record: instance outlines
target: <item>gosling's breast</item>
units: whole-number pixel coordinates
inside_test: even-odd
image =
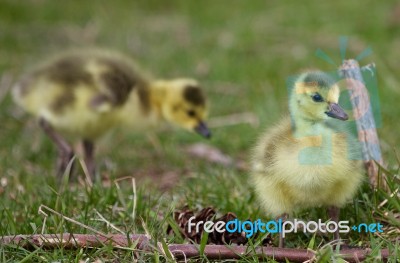
[[[302,192],[298,196],[303,196],[307,193],[316,195],[318,193],[325,193],[334,189],[339,189],[338,185],[347,184],[355,185],[359,183],[361,179],[361,169],[360,162],[355,159],[352,151],[354,151],[354,140],[349,140],[349,134],[339,133],[333,131],[328,127],[324,127],[322,132],[318,135],[308,136],[294,136],[291,125],[289,121],[285,121],[276,127],[262,138],[256,148],[253,169],[257,174],[258,180],[268,180],[283,183],[285,189],[289,188],[293,189],[292,192]]]
[[[346,134],[338,133],[328,129],[320,133],[322,134],[302,137],[293,136],[288,140],[284,141],[282,146],[276,148],[276,154],[275,161],[270,167],[276,171],[281,171],[282,175],[290,181],[294,180],[297,185],[328,185],[338,180],[344,180],[348,174],[354,167],[355,163],[350,154],[350,149],[354,146],[349,144]]]

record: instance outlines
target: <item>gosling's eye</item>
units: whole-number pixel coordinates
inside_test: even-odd
[[[193,110],[188,110],[187,113],[188,116],[193,117],[196,115],[195,111]]]
[[[316,93],[316,94],[312,96],[313,101],[316,102],[323,102],[324,100],[320,94]]]

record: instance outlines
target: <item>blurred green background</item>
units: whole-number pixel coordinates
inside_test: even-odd
[[[247,161],[249,150],[262,130],[276,122],[287,113],[287,98],[286,79],[306,68],[319,68],[325,71],[334,71],[340,63],[339,36],[349,36],[346,58],[354,58],[369,46],[374,53],[363,59],[361,65],[374,62],[377,67],[382,123],[379,133],[384,158],[390,168],[395,167],[397,156],[395,150],[400,141],[399,103],[400,87],[400,4],[396,1],[350,1],[346,0],[326,1],[238,1],[196,1],[180,0],[103,1],[0,0],[0,179],[0,197],[3,201],[3,208],[18,207],[20,212],[2,212],[7,223],[1,233],[30,232],[30,225],[23,224],[19,226],[17,222],[42,222],[37,217],[38,204],[58,204],[53,190],[43,186],[48,180],[54,186],[54,163],[57,151],[36,125],[35,121],[15,106],[9,94],[10,87],[24,72],[50,55],[72,48],[102,47],[118,50],[132,57],[145,69],[157,77],[166,78],[187,76],[199,79],[209,98],[211,106],[210,117],[214,135],[211,141],[205,141],[196,135],[178,130],[165,130],[154,136],[118,132],[100,144],[96,161],[104,177],[132,176],[149,179],[151,184],[161,184],[161,188],[169,188],[185,177],[196,179],[187,182],[169,198],[165,198],[167,205],[159,210],[166,211],[171,199],[183,205],[187,201],[193,207],[199,205],[213,205],[226,212],[231,211],[245,218],[257,212],[257,206],[246,180],[247,172],[228,171],[185,153],[184,148],[193,143],[202,142],[217,148],[236,160]],[[118,200],[114,192],[98,193],[65,197],[63,211],[85,221],[87,215],[79,217],[81,211],[91,211],[87,206],[80,207],[82,200],[108,214],[109,205]],[[250,125],[245,119],[234,125],[225,124],[226,116],[246,112],[260,125]],[[157,219],[151,205],[139,204],[138,212]],[[336,67],[315,56],[316,49],[321,49],[335,61]],[[138,184],[139,189],[146,195],[147,189]],[[126,217],[113,219],[122,224]]]
[[[318,68],[328,71],[335,70],[335,66],[315,56],[316,49],[321,49],[340,65],[339,36],[349,36],[348,58],[354,57],[370,45],[374,53],[360,63],[376,62],[378,73],[383,127],[379,130],[383,150],[387,157],[400,140],[398,132],[400,124],[396,119],[400,112],[397,102],[400,93],[397,69],[400,64],[400,8],[395,1],[378,2],[374,1],[355,2],[341,1],[317,3],[313,1],[292,2],[270,1],[123,1],[12,1],[3,0],[0,4],[0,69],[2,77],[0,115],[1,160],[10,159],[2,168],[3,172],[16,160],[23,161],[31,149],[19,148],[23,143],[30,143],[38,131],[35,127],[21,134],[26,120],[19,115],[6,92],[9,87],[23,72],[52,54],[71,48],[97,46],[119,50],[136,59],[143,68],[158,77],[168,77],[191,76],[199,79],[209,95],[212,107],[211,117],[243,112],[253,112],[259,119],[262,126],[274,123],[287,111],[287,94],[285,84],[286,78],[306,68]],[[214,138],[210,143],[222,148],[234,156],[239,156],[249,148],[259,131],[247,124],[215,128]],[[200,139],[180,131],[169,133],[167,137],[173,137],[173,143]],[[130,153],[131,145],[121,142],[113,151]]]
[[[99,146],[98,158],[104,172],[119,176],[125,175],[144,176],[149,173],[152,179],[166,173],[182,174],[207,167],[207,163],[190,160],[183,152],[183,146],[199,141],[213,145],[235,159],[246,161],[249,150],[262,130],[276,122],[287,113],[287,99],[286,78],[308,68],[319,68],[325,71],[334,71],[340,63],[339,37],[349,36],[346,58],[353,58],[370,46],[374,54],[362,59],[361,66],[374,61],[377,67],[382,123],[379,132],[382,150],[390,168],[396,159],[394,148],[400,142],[400,122],[396,121],[400,113],[398,102],[400,90],[397,69],[400,65],[400,5],[393,1],[379,2],[366,0],[363,4],[346,1],[336,1],[332,3],[262,1],[154,1],[47,1],[43,0],[21,1],[4,1],[0,2],[0,104],[0,174],[22,175],[43,174],[52,175],[56,150],[36,126],[35,121],[15,106],[8,92],[13,83],[27,70],[50,55],[72,48],[102,47],[118,50],[135,59],[143,68],[157,77],[166,78],[186,76],[198,78],[208,95],[211,106],[210,118],[223,117],[221,123],[216,118],[212,123],[214,136],[211,141],[205,142],[195,135],[175,130],[164,131],[156,136],[148,136],[118,133]],[[249,113],[258,125],[249,125],[246,120],[239,120],[237,125],[225,125],[224,116],[239,113]],[[322,50],[337,63],[332,65],[315,55],[317,48]]]

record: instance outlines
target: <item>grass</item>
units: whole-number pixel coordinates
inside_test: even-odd
[[[340,58],[338,40],[341,35],[351,36],[346,57],[354,57],[370,45],[375,52],[360,63],[375,62],[377,66],[382,125],[379,131],[384,158],[393,177],[398,174],[399,165],[396,147],[400,141],[400,124],[397,120],[400,110],[398,106],[400,77],[396,74],[400,64],[399,37],[399,20],[394,16],[395,1],[366,1],[362,4],[341,0],[331,3],[259,1],[202,2],[178,0],[170,1],[67,1],[17,1],[5,0],[0,9],[0,71],[2,78],[0,89],[0,235],[73,232],[78,233],[90,233],[86,229],[51,214],[46,218],[37,212],[40,205],[45,205],[77,221],[103,232],[116,232],[100,219],[96,211],[126,233],[149,233],[155,242],[165,239],[167,243],[185,243],[180,236],[166,235],[167,222],[171,222],[173,210],[187,204],[192,210],[212,205],[221,214],[234,211],[240,219],[255,218],[267,219],[260,210],[248,183],[248,172],[225,168],[183,154],[183,148],[202,139],[182,131],[166,130],[153,137],[120,132],[100,143],[97,158],[103,176],[110,180],[88,187],[78,182],[57,184],[54,175],[55,150],[47,138],[42,134],[33,120],[21,112],[13,103],[7,91],[9,84],[28,68],[49,54],[72,47],[101,46],[120,50],[134,57],[155,75],[165,77],[192,76],[199,79],[207,91],[212,105],[211,118],[241,112],[252,112],[260,119],[260,127],[244,124],[213,128],[214,138],[208,144],[239,160],[246,160],[250,148],[261,131],[278,120],[287,110],[286,78],[308,67],[331,71],[337,68],[313,55],[319,47],[339,64]],[[388,247],[399,253],[398,243],[391,242],[399,233],[399,218],[400,202],[397,195],[391,196],[384,192],[371,190],[364,184],[358,195],[342,210],[342,216],[352,223],[381,221],[385,224],[385,233],[381,235],[351,233],[347,238],[351,245],[371,247],[375,249]],[[114,250],[107,246],[96,249],[69,250],[61,248],[53,250],[36,249],[28,251],[20,247],[0,246],[0,262],[49,262],[54,261],[73,262],[97,260],[127,262],[137,258],[144,261],[169,261],[162,253],[137,254],[130,250]],[[288,247],[319,249],[330,241],[323,238],[298,234],[288,237]],[[296,214],[298,218],[327,218],[323,209],[312,209]],[[118,189],[113,180],[124,176],[135,176],[137,187],[133,193],[130,179],[121,181]],[[393,180],[389,183],[392,193],[398,189],[398,183]],[[329,259],[332,250],[321,250]],[[254,258],[244,257],[242,262],[253,262]],[[134,210],[135,197],[138,202]]]

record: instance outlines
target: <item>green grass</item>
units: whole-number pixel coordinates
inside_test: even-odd
[[[68,48],[98,46],[116,49],[131,55],[156,76],[167,77],[191,76],[199,79],[206,90],[212,104],[211,117],[251,111],[260,119],[260,127],[244,124],[213,128],[214,138],[210,141],[200,141],[218,148],[235,159],[246,160],[249,150],[261,131],[278,120],[287,110],[286,78],[305,68],[318,68],[329,71],[336,70],[334,66],[314,56],[316,49],[321,48],[339,64],[340,58],[338,39],[344,34],[350,37],[347,57],[354,57],[370,45],[375,53],[363,60],[362,64],[373,62],[377,65],[382,124],[379,130],[383,154],[392,178],[398,173],[399,165],[396,148],[400,142],[400,110],[398,106],[400,77],[396,74],[400,65],[399,34],[400,22],[392,18],[396,1],[365,1],[361,4],[344,0],[316,3],[309,1],[288,2],[276,1],[134,1],[5,1],[0,4],[0,73],[2,78],[0,94],[8,90],[7,78],[14,80],[27,69],[48,55]],[[59,186],[54,177],[55,149],[38,128],[35,122],[19,110],[8,95],[0,97],[0,235],[47,233],[91,233],[88,230],[49,213],[46,220],[38,211],[39,205],[45,205],[77,221],[103,232],[114,233],[99,217],[95,211],[126,233],[150,233],[154,242],[166,239],[167,244],[185,242],[180,236],[166,235],[167,222],[172,219],[172,211],[187,204],[192,210],[212,205],[220,214],[234,211],[240,219],[255,218],[267,219],[260,210],[248,182],[248,173],[218,166],[182,153],[185,147],[201,140],[195,135],[173,130],[162,131],[152,141],[146,136],[119,132],[101,142],[97,153],[97,162],[104,177],[110,178],[110,184],[95,184],[91,189],[76,181]],[[352,223],[381,221],[386,225],[385,233],[381,236],[351,233],[347,238],[350,245],[389,248],[399,254],[398,244],[391,241],[399,235],[399,198],[380,191],[373,192],[365,184],[354,200],[343,209],[342,216]],[[28,251],[20,247],[0,246],[0,261],[50,262],[54,261],[73,262],[97,260],[127,262],[137,259],[151,261],[169,261],[162,253],[135,253],[129,250],[114,250],[107,246],[96,249],[69,250],[61,248],[53,250],[36,249]],[[291,234],[287,242],[289,247],[307,248],[312,240],[311,248],[316,250],[328,243],[330,239],[299,234]],[[326,218],[324,209],[311,209],[295,215],[299,218]],[[129,180],[121,181],[119,191],[113,181],[123,175],[136,177],[137,189],[134,194]],[[393,180],[389,184],[393,193],[398,188],[398,183]],[[173,188],[164,189],[171,175]],[[134,219],[132,215],[134,197],[137,201]],[[253,262],[253,257],[245,257],[242,262]],[[322,250],[330,258],[332,251]],[[387,204],[379,206],[387,198]]]

